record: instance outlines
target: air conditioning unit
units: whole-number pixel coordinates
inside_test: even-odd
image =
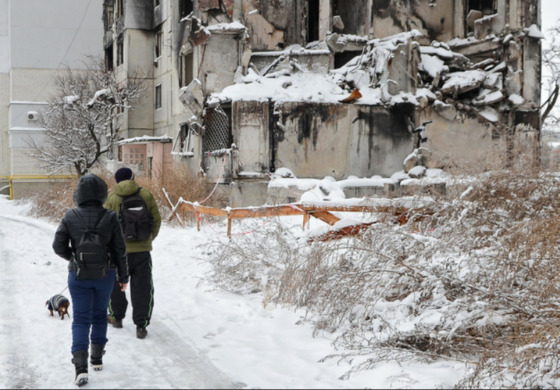
[[[33,122],[35,122],[39,120],[39,113],[34,111],[31,111],[27,113],[27,115],[28,121]]]

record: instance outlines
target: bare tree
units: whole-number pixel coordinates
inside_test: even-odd
[[[560,41],[558,37],[560,33],[560,21],[558,21],[555,27],[550,30],[548,36],[550,43],[548,48],[543,51],[543,64],[546,69],[548,74],[546,83],[549,91],[549,97],[543,105],[542,107],[543,111],[541,119],[543,124],[548,118],[548,122],[552,124],[556,124],[560,123],[560,118],[552,114],[560,95]]]
[[[142,98],[145,77],[137,75],[130,76],[123,82],[119,82],[115,71],[106,70],[104,60],[97,58],[89,58],[86,70],[68,70],[56,78],[57,91],[41,120],[45,138],[41,143],[31,138],[28,142],[33,149],[31,156],[38,160],[42,168],[54,173],[74,169],[79,176],[87,174],[92,167],[99,163],[102,156],[111,154],[118,137],[120,128],[118,116],[126,110],[131,110]]]

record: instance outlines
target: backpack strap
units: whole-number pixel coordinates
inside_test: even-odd
[[[139,187],[138,191],[135,193],[128,196],[123,197],[119,195],[116,196],[119,196],[121,198],[119,204],[119,215],[121,215],[122,214],[123,206],[124,201],[133,196],[137,196],[137,195],[141,196],[140,193],[143,188],[141,187]]]
[[[97,228],[99,224],[106,214],[107,210],[104,209],[100,214],[96,223],[93,229],[88,228],[87,225],[81,215],[77,211],[75,208],[74,210],[72,210],[75,216],[79,219],[86,231],[86,232],[95,231]]]

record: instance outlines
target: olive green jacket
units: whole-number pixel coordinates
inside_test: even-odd
[[[149,252],[153,250],[152,243],[155,240],[159,233],[162,221],[156,202],[151,192],[143,188],[139,193],[146,203],[149,211],[154,220],[154,224],[151,238],[144,241],[126,241],[127,253]],[[128,180],[115,185],[113,191],[109,196],[104,208],[115,211],[118,215],[120,212],[120,206],[123,198],[135,194],[140,188],[138,184],[132,180]]]

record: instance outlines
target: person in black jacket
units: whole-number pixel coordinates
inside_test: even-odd
[[[124,292],[129,282],[129,275],[125,241],[119,221],[115,212],[104,209],[103,205],[108,197],[107,185],[102,179],[90,173],[80,179],[74,194],[74,202],[78,209],[66,212],[56,233],[53,248],[56,254],[69,262],[69,274],[68,283],[73,306],[73,322],[72,327],[73,343],[72,348],[73,360],[76,370],[76,376],[75,383],[79,386],[85,385],[88,381],[88,353],[91,333],[91,363],[94,370],[99,371],[103,368],[102,359],[107,341],[107,310],[115,278],[119,281]],[[91,280],[76,280],[77,265],[74,258],[80,241],[86,232],[84,224],[92,230],[99,220],[96,231],[109,253],[111,269],[107,278]],[[80,219],[75,213],[79,213]]]

